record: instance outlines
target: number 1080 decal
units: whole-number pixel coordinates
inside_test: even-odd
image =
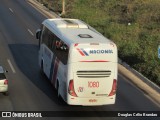
[[[93,81],[89,81],[88,83],[88,87],[91,88],[98,88],[99,86],[99,82],[97,81],[91,82]]]

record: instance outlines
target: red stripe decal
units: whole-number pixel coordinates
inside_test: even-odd
[[[86,56],[85,55],[78,47],[77,49],[82,56]]]
[[[51,81],[54,86],[57,78],[57,75],[59,63],[59,59],[57,58],[56,58],[54,63],[54,67],[53,72],[52,81]]]

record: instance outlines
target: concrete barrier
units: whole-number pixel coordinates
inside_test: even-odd
[[[128,70],[123,66],[119,64],[118,67],[118,72],[128,79],[129,80],[134,84],[146,94],[154,100],[159,104],[160,104],[160,95],[157,91],[152,88],[147,84],[140,79],[138,77]]]
[[[41,4],[36,0],[28,0],[27,2],[36,9],[40,12],[45,16],[48,18],[58,18],[61,16],[59,16],[53,12],[48,10],[46,7]]]

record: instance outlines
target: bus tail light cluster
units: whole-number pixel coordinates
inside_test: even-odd
[[[8,81],[7,78],[4,82],[4,85],[8,85]]]
[[[112,96],[116,94],[117,86],[117,80],[115,78],[113,81],[112,89],[109,95],[110,96]]]
[[[71,80],[70,79],[68,91],[71,96],[77,97],[77,94],[75,93],[74,86],[74,82],[75,81]]]

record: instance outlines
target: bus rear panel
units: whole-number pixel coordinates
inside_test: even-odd
[[[87,44],[75,44],[71,47],[70,52],[68,64],[68,96],[67,103],[73,105],[97,105],[114,104],[115,102],[117,83],[117,48],[115,44],[111,43],[97,43],[95,44],[89,43]]]

